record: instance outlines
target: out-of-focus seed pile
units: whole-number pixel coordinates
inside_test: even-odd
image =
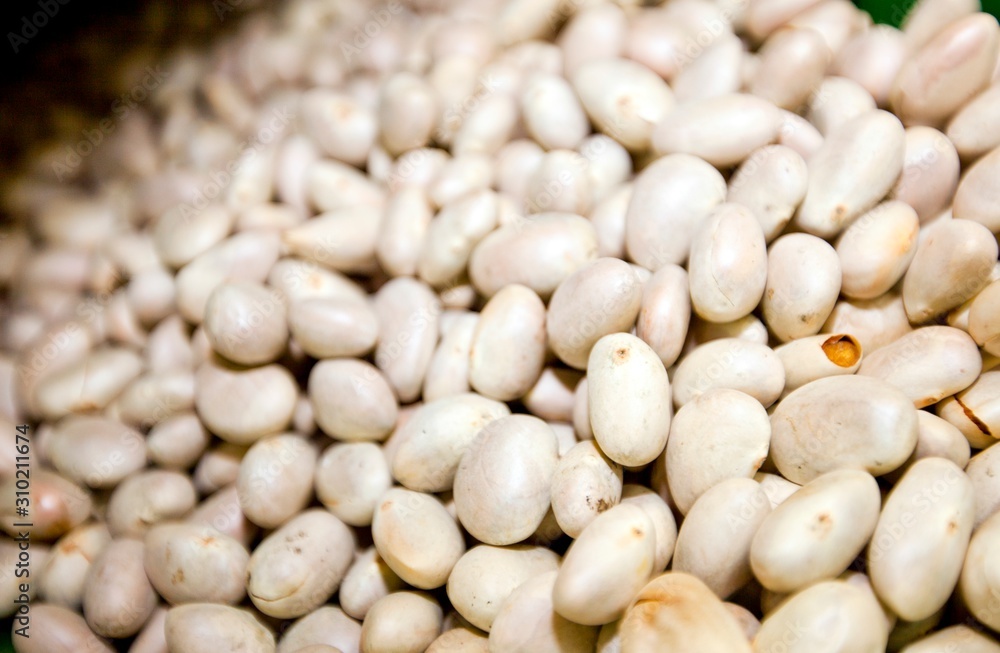
[[[0,238],[0,278],[6,291],[0,381],[2,611],[11,616],[29,582],[31,638],[13,635],[20,653],[129,650],[136,653],[577,652],[1000,652],[1000,265],[1000,28],[973,0],[922,0],[901,30],[873,24],[847,0],[669,0],[660,6],[567,0],[291,1],[272,14],[255,15],[210,52],[178,54],[143,76],[144,97],[77,138],[46,149],[4,197],[15,221]],[[16,424],[30,424],[30,580],[15,573],[25,517],[16,513]]]

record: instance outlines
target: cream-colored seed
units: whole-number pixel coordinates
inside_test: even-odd
[[[525,415],[509,415],[491,422],[480,431],[463,455],[455,473],[453,493],[458,519],[469,533],[482,542],[499,546],[517,543],[531,535],[540,525],[549,509],[552,481],[559,460],[557,437],[550,427],[538,418]]]
[[[313,477],[317,456],[315,449],[305,438],[294,434],[281,434],[259,440],[251,446],[241,460],[236,485],[242,511],[253,522],[264,528],[276,528],[304,509],[312,497]]]
[[[157,525],[145,537],[144,567],[152,585],[171,604],[199,602],[236,604],[246,595],[245,578],[249,554],[239,542],[208,526],[176,523]]]
[[[559,565],[559,557],[552,551],[543,547],[523,545],[500,547],[482,545],[471,549],[459,560],[448,579],[447,588],[448,597],[455,609],[474,626],[488,632],[505,599],[523,582],[541,574],[556,570]]]
[[[532,653],[543,650],[556,650],[566,653],[585,653],[594,650],[598,634],[597,628],[576,623],[563,617],[553,609],[553,594],[558,572],[551,571],[536,576],[520,585],[503,603],[493,623],[489,637],[489,652],[494,653],[505,651],[512,653]]]
[[[756,399],[737,390],[718,388],[705,392],[680,408],[672,423],[666,449],[665,464],[671,496],[680,512],[686,513],[703,493],[726,479],[742,477],[751,478],[767,458],[771,429],[766,412]]]
[[[385,375],[372,365],[363,360],[339,358],[324,360],[314,366],[309,376],[308,391],[317,424],[326,433],[332,437],[347,441],[384,439],[395,425],[398,413],[398,406],[396,398]]]
[[[637,337],[624,333],[603,336],[590,351],[587,368],[588,376],[588,406],[591,428],[596,441],[609,458],[624,466],[639,466],[649,463],[659,455],[667,441],[673,410],[671,388],[666,370],[653,349]]]
[[[973,527],[975,498],[973,484],[953,462],[939,458],[927,458],[913,464],[887,498],[868,550],[868,561],[872,584],[879,598],[901,618],[911,621],[926,618],[942,607],[952,593],[958,581]]]
[[[771,505],[761,485],[754,480],[743,478],[734,478],[720,482],[709,489],[696,500],[686,515],[678,534],[672,569],[676,572],[685,572],[699,579],[720,598],[726,598],[751,579],[750,557],[751,543],[755,533],[771,512]]]
[[[270,629],[250,611],[229,606],[209,603],[190,603],[171,608],[167,615],[164,629],[169,650],[186,651],[193,653],[207,653],[223,650],[227,647],[241,647],[248,653],[272,653],[275,649],[275,639]]]
[[[348,527],[324,509],[311,509],[301,513],[270,534],[255,548],[248,561],[246,591],[255,606],[266,615],[283,619],[302,616],[322,606],[336,590],[351,564],[354,555],[355,537]]]
[[[833,309],[841,288],[842,274],[839,259],[833,247],[819,238],[808,234],[794,233],[782,236],[771,245],[768,254],[767,279],[762,304],[764,321],[779,340],[785,342],[817,333]]]
[[[156,607],[157,595],[143,568],[144,545],[140,540],[128,539],[118,539],[109,543],[90,566],[85,582],[82,600],[82,609],[88,625],[99,635],[115,638],[127,637],[137,633]]]
[[[718,206],[705,218],[692,240],[688,263],[691,301],[695,312],[701,317],[712,322],[730,322],[746,316],[758,305],[764,292],[767,272],[767,254],[764,234],[757,219],[749,209],[738,204],[725,203]]]
[[[361,653],[377,653],[381,651],[398,651],[402,653],[417,653],[424,650],[441,634],[442,610],[433,596],[423,592],[409,592],[405,591],[391,594],[377,601],[371,608],[365,618],[361,633]]]
[[[468,371],[470,386],[482,395],[501,401],[510,401],[522,396],[529,391],[541,374],[545,356],[546,330],[545,306],[536,293],[524,286],[513,284],[502,289],[490,299],[482,309],[473,334]]]
[[[845,570],[861,551],[875,529],[881,505],[878,485],[868,472],[844,469],[827,473],[806,484],[781,503],[760,525],[750,549],[750,561],[755,577],[768,589],[779,592],[792,592],[819,580],[832,579]]]
[[[383,495],[375,511],[371,530],[374,543],[381,557],[397,575],[412,586],[422,589],[432,589],[444,585],[452,569],[465,551],[465,544],[457,524],[441,502],[432,495],[394,487]]]
[[[244,282],[223,283],[209,295],[206,305],[203,324],[210,343],[216,352],[235,363],[246,365],[257,365],[274,361],[284,350],[288,337],[286,309],[283,297],[259,284]]]
[[[901,391],[882,380],[864,376],[845,375],[822,378],[804,385],[779,402],[771,415],[770,456],[783,477],[796,483],[806,483],[826,472],[844,468],[863,469],[876,476],[892,471],[904,463],[917,445],[918,422],[912,400]]]
[[[675,648],[690,648],[707,653],[750,653],[750,646],[738,621],[708,587],[694,576],[681,572],[671,571],[650,580],[633,599],[619,627],[622,651],[647,650],[664,646]]]
[[[284,631],[278,644],[277,653],[294,653],[307,646],[320,644],[329,646],[347,653],[356,653],[360,650],[361,624],[347,615],[338,607],[326,605],[299,619]]]
[[[315,468],[315,486],[317,498],[335,515],[347,524],[354,526],[370,526],[377,500],[393,485],[388,462],[382,449],[373,442],[350,442],[331,446],[321,456]]]
[[[552,478],[551,489],[551,499],[552,509],[559,527],[569,535],[574,538],[597,516],[620,502],[622,490],[622,467],[606,456],[593,440],[584,440],[574,446],[559,460]]]

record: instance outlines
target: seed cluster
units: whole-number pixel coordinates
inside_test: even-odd
[[[874,24],[848,0],[669,0],[655,7],[629,0],[289,0],[271,13],[256,12],[208,52],[185,51],[136,73],[149,97],[68,166],[63,142],[41,150],[3,195],[14,222],[0,234],[3,327],[0,385],[0,525],[0,614],[30,617],[31,637],[13,636],[18,653],[140,653],[633,653],[1000,652],[1000,76],[1000,26],[972,0],[920,0],[901,30]],[[30,584],[14,572],[30,539]]]

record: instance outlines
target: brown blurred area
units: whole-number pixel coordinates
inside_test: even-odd
[[[113,105],[147,62],[163,61],[168,53],[180,47],[206,45],[219,33],[235,29],[239,15],[252,5],[273,4],[270,0],[128,0],[6,0],[0,21],[4,43],[0,43],[0,177],[6,178],[22,169],[26,156],[56,136],[79,138],[84,130],[113,115]],[[45,6],[52,16],[39,15]]]

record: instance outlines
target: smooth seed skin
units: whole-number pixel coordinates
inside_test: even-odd
[[[870,591],[842,581],[826,581],[812,585],[791,597],[766,616],[754,640],[753,649],[755,653],[762,653],[784,647],[791,652],[800,653],[822,650],[844,653],[851,651],[884,651],[888,637],[888,629],[880,608]],[[785,644],[790,632],[802,633],[790,644]]]
[[[64,607],[43,603],[33,603],[31,607],[31,616],[35,630],[29,638],[19,638],[14,650],[18,653],[75,653],[79,651],[86,651],[96,653],[111,653],[116,650],[112,645],[91,630],[82,616]]]
[[[464,312],[455,324],[442,335],[429,365],[422,393],[424,400],[429,403],[442,398],[470,392],[469,375],[470,354],[472,347],[472,341],[479,318],[478,313]]]
[[[507,597],[524,582],[543,573],[557,570],[560,562],[558,555],[544,547],[521,545],[502,547],[482,545],[469,549],[456,564],[448,580],[447,591],[449,599],[457,611],[473,625],[488,633],[493,621]]]
[[[621,503],[599,516],[581,533],[568,550],[557,575],[553,593],[553,605],[556,612],[576,623],[595,626],[610,622],[620,617],[636,592],[645,584],[653,570],[655,550],[655,533],[653,523],[640,507]]]
[[[684,153],[695,155],[720,168],[733,166],[741,162],[753,151],[775,140],[783,119],[778,107],[765,100],[748,94],[726,94],[720,96],[684,103],[673,110],[656,128],[652,137],[654,148],[660,154]]]
[[[187,469],[197,462],[206,449],[210,441],[210,436],[194,411],[181,413],[163,420],[153,427],[146,438],[147,456],[151,462],[161,467],[169,469]]]
[[[127,536],[142,537],[151,526],[163,520],[183,517],[196,505],[198,497],[193,481],[183,473],[165,470],[152,469],[140,472],[127,478],[115,488],[108,501],[105,515],[111,534],[116,537]]]
[[[57,541],[53,547],[49,559],[41,568],[42,572],[38,587],[39,596],[47,603],[61,606],[78,611],[81,605],[87,573],[92,563],[96,559],[111,540],[107,527],[102,524],[93,523],[83,525],[73,529]]]
[[[298,391],[296,381],[285,367],[275,364],[255,368],[243,369],[231,367],[218,360],[202,363],[195,376],[196,392],[195,407],[202,422],[209,431],[228,442],[245,446],[267,435],[282,431],[290,424]]]
[[[351,530],[327,511],[320,509],[311,509],[301,513],[270,534],[254,549],[247,566],[247,593],[255,606],[264,614],[282,619],[303,616],[324,604],[337,589],[353,559],[355,539]]]
[[[658,159],[644,169],[636,178],[626,217],[626,251],[633,261],[654,272],[668,264],[682,264],[687,258],[692,240],[704,217],[717,205],[725,201],[726,191],[725,180],[717,170],[705,161],[687,154],[671,154]]]
[[[924,637],[910,644],[902,650],[906,653],[945,653],[952,650],[959,650],[970,653],[1000,653],[1000,646],[993,640],[966,625],[957,625],[946,628]]]
[[[953,198],[959,182],[960,166],[959,153],[947,137],[936,129],[924,126],[912,126],[906,129],[906,141],[903,170],[890,193],[891,198],[905,202],[914,209],[922,222],[927,222],[945,209]],[[956,217],[965,217],[958,213]]]
[[[634,598],[619,626],[621,651],[672,650],[695,650],[706,653],[750,653],[750,646],[738,621],[704,583],[689,574],[671,571],[649,581]]]
[[[156,607],[157,595],[150,583],[143,568],[144,545],[140,540],[120,539],[109,543],[91,566],[86,578],[82,600],[83,613],[90,628],[99,635],[115,638],[128,637],[137,633]]]
[[[276,234],[266,230],[237,233],[200,254],[178,271],[175,278],[177,307],[181,315],[190,323],[200,324],[204,318],[207,301],[212,292],[222,283],[235,280],[263,282],[279,257],[280,240]]]
[[[553,610],[553,594],[558,572],[551,571],[534,577],[520,585],[504,602],[493,623],[489,636],[489,653],[534,653],[538,651],[559,651],[563,653],[586,653],[594,650],[598,634],[597,628],[579,624],[566,619]]]
[[[229,282],[218,285],[209,296],[206,304],[203,324],[209,341],[215,351],[229,360],[241,365],[257,365],[274,361],[284,350],[288,339],[288,333],[285,300],[278,292],[268,289],[261,284],[248,282]]]
[[[567,213],[540,213],[528,220],[520,220],[516,223],[502,226],[485,237],[472,252],[468,269],[469,277],[476,289],[486,297],[490,297],[509,284],[520,284],[532,289],[544,300],[549,298],[558,286],[573,273],[597,257],[597,234],[591,222],[580,216]]]
[[[572,76],[572,85],[591,120],[600,131],[614,138],[632,152],[641,152],[649,148],[655,127],[668,114],[674,103],[673,95],[668,85],[655,73],[643,65],[632,60],[617,58],[607,58],[586,63],[580,66]]]
[[[337,517],[350,526],[370,526],[375,507],[382,494],[392,486],[392,476],[383,450],[376,444],[369,442],[334,444],[324,452],[315,467],[315,486],[317,498]]]
[[[453,493],[458,518],[467,531],[481,542],[499,546],[511,544],[524,540],[538,528],[550,506],[552,478],[559,460],[557,439],[552,429],[540,419],[525,415],[511,415],[493,421],[482,429],[465,452],[455,474]]]
[[[959,584],[959,591],[964,603],[977,620],[996,631],[1000,625],[1000,609],[995,602],[995,598],[1000,590],[1000,574],[998,574],[995,552],[1000,540],[1000,516],[995,514],[980,525],[973,535],[966,553]]]
[[[128,475],[144,467],[147,461],[142,435],[137,431],[116,421],[84,415],[71,415],[59,421],[52,430],[47,445],[48,457],[55,468],[70,481],[92,488],[112,488]]]
[[[942,607],[952,593],[959,578],[972,530],[975,514],[974,488],[971,482],[953,462],[939,458],[927,458],[913,464],[887,498],[868,551],[868,561],[872,585],[880,599],[900,617],[911,622],[928,617]]]
[[[976,500],[975,521],[973,526],[977,528],[992,515],[1000,509],[1000,482],[996,481],[1000,467],[1000,450],[992,446],[981,451],[970,459],[965,469],[967,475],[974,488]]]
[[[855,81],[845,77],[829,76],[823,80],[810,100],[806,118],[825,136],[838,126],[862,114],[876,109],[876,102],[869,92]]]
[[[726,203],[716,207],[703,222],[693,239],[688,264],[691,300],[694,310],[700,317],[713,322],[730,322],[746,316],[758,305],[765,289],[767,269],[767,255],[764,235],[758,221],[748,209],[739,205]]]
[[[669,264],[660,268],[644,283],[640,308],[636,323],[636,335],[654,350],[666,368],[673,365],[680,356],[690,326],[691,306],[689,291],[689,279],[686,270],[677,265]]]
[[[373,545],[358,555],[346,574],[339,589],[339,602],[344,613],[354,618],[362,620],[375,602],[391,593],[405,589],[406,585],[388,566],[378,554]]]
[[[238,541],[210,527],[191,524],[173,523],[159,525],[150,530],[145,537],[144,567],[152,585],[161,596],[170,603],[213,603],[236,604],[246,595],[245,580],[249,553]]]
[[[903,167],[905,146],[905,133],[902,125],[896,117],[884,111],[872,111],[857,117],[841,125],[832,131],[820,149],[809,161],[809,179],[807,192],[796,216],[796,222],[804,231],[824,238],[836,235],[856,218],[886,195],[898,178]]]
[[[622,467],[607,456],[593,440],[584,440],[573,446],[558,462],[552,478],[551,491],[551,505],[558,525],[568,536],[577,537],[590,522],[600,514],[620,502],[622,491]]]
[[[559,149],[571,149],[586,137],[589,131],[588,119],[570,84],[560,76],[546,73],[538,73],[527,79],[520,98],[520,105],[526,130],[541,146],[548,150]]]
[[[546,336],[546,309],[540,298],[529,288],[515,284],[503,288],[488,301],[482,310],[473,335],[468,374],[471,387],[482,395],[501,401],[509,401],[524,395],[538,379],[544,364]]]
[[[584,375],[577,371],[553,366],[545,367],[535,385],[520,399],[530,413],[547,421],[555,421],[567,423],[571,423],[573,418],[574,398],[574,391]]]
[[[751,580],[750,553],[754,534],[771,512],[771,505],[762,486],[752,479],[732,478],[721,482],[710,488],[695,501],[686,515],[678,534],[672,570],[689,574],[699,579],[718,597],[725,598]]]
[[[39,382],[35,392],[38,409],[43,417],[54,421],[68,414],[103,408],[110,404],[142,371],[142,362],[138,355],[126,348],[108,347],[97,350],[80,360],[43,377]]]
[[[901,31],[889,25],[872,25],[869,29],[861,31],[853,36],[837,55],[831,67],[831,72],[854,80],[867,90],[877,102],[878,106],[887,106],[891,90],[899,69],[910,53]]]
[[[384,373],[401,402],[408,403],[417,398],[437,340],[438,332],[438,318],[441,312],[441,302],[430,288],[417,280],[402,277],[391,280],[381,287],[374,297],[374,307],[380,327],[379,341],[375,353],[376,366]]]
[[[785,381],[782,397],[812,381],[830,376],[855,374],[862,364],[863,350],[857,339],[848,334],[824,334],[797,339],[775,348],[774,352],[781,361],[785,371]]]
[[[282,434],[265,438],[253,444],[242,458],[236,482],[242,512],[254,523],[264,528],[276,528],[304,509],[312,498],[313,478],[317,457],[316,451],[305,438],[292,434]]]
[[[586,369],[590,352],[595,343],[605,335],[629,330],[635,322],[642,301],[642,286],[628,263],[612,258],[601,258],[580,269],[558,286],[549,303],[546,326],[550,347],[562,361],[577,369]]]
[[[768,346],[738,338],[720,338],[698,346],[684,357],[675,369],[672,388],[675,405],[679,408],[710,391],[721,388],[738,390],[755,398],[766,408],[773,404],[781,394],[785,384],[784,368],[779,357]]]
[[[910,398],[884,381],[869,377],[848,375],[823,378],[804,385],[790,394],[779,403],[771,415],[770,455],[781,474],[792,482],[804,484],[829,471],[848,468],[863,469],[876,476],[892,471],[904,463],[915,448],[918,428],[917,416]]]
[[[803,157],[794,150],[783,145],[767,145],[754,151],[737,169],[730,179],[726,201],[739,204],[749,209],[760,224],[767,242],[774,240],[789,222],[806,193],[808,184],[808,167]]]
[[[678,532],[676,521],[670,507],[663,498],[652,489],[636,484],[628,484],[623,487],[621,502],[637,506],[644,510],[654,525],[656,549],[654,557],[653,574],[661,573],[666,567],[674,553]]]
[[[1000,307],[1000,284],[993,282],[977,294],[969,306],[967,331],[972,338],[989,353],[1000,351]]]
[[[323,644],[347,653],[356,653],[360,652],[361,624],[348,616],[338,607],[327,605],[317,609],[293,623],[284,631],[278,644],[277,653],[295,653],[307,646]]]
[[[478,629],[459,627],[444,632],[426,649],[426,653],[488,653],[488,637],[481,633]]]
[[[216,604],[194,603],[174,607],[168,612],[164,626],[169,653],[215,653],[228,650],[241,650],[247,653],[273,653],[275,649],[274,637],[270,630],[247,610]]]
[[[873,299],[890,290],[902,277],[916,253],[919,222],[916,212],[902,201],[891,201],[880,204],[861,216],[844,231],[836,242],[836,250],[840,261],[842,276],[841,292],[847,297],[858,299]]]
[[[875,529],[881,505],[878,485],[869,473],[856,470],[838,470],[823,475],[806,484],[781,503],[762,523],[754,537],[750,552],[750,561],[755,577],[767,588],[776,592],[792,592],[819,580],[834,578],[846,569],[862,550]]]
[[[471,253],[477,244],[498,226],[499,210],[499,196],[491,190],[478,190],[444,205],[435,218],[430,221],[417,261],[417,271],[421,279],[436,287],[448,284],[461,276],[468,264]]]
[[[965,469],[970,460],[971,454],[969,442],[958,428],[930,412],[921,410],[918,414],[918,441],[910,462],[930,457],[940,457],[948,459],[955,463],[960,468]],[[970,474],[970,478],[976,483],[975,477]],[[908,469],[908,464],[902,470]]]
[[[409,420],[401,426],[392,439],[399,443],[391,457],[392,476],[404,487],[421,492],[438,492],[451,489],[461,459],[481,430],[494,421],[511,414],[506,404],[472,393],[466,393],[433,401],[419,407]]]
[[[465,551],[465,544],[457,524],[438,499],[431,495],[394,487],[384,494],[376,509],[372,525],[372,537],[379,554],[397,575],[412,586],[422,589],[433,589],[444,585],[452,569]]]
[[[961,304],[974,296],[989,283],[992,270],[997,258],[997,241],[985,226],[969,220],[953,219],[933,226],[922,240],[903,280],[903,299],[907,316],[913,324],[923,323]]]
[[[221,241],[231,232],[236,216],[221,204],[212,204],[197,213],[197,219],[186,213],[183,207],[178,207],[162,214],[154,226],[152,237],[156,253],[164,264],[174,268],[180,268]]]
[[[916,408],[922,408],[969,387],[979,376],[982,366],[979,350],[972,338],[962,330],[945,326],[929,326],[917,329],[901,337],[894,342],[866,356],[857,373],[881,379],[898,388],[911,398]]]
[[[309,375],[308,392],[317,424],[327,435],[340,440],[354,441],[383,440],[395,425],[398,414],[398,406],[393,390],[385,375],[368,362],[356,359],[327,359],[316,364]]]
[[[397,651],[401,653],[421,653],[440,635],[442,623],[442,610],[436,600],[430,595],[423,592],[399,592],[389,595],[375,603],[366,615],[361,632],[361,653],[378,653],[382,651]]]
[[[997,115],[997,107],[1000,100],[1000,86],[994,81],[993,85],[983,91],[957,111],[948,124],[945,133],[959,155],[968,160],[973,160],[1000,146],[1000,120]]]
[[[893,87],[890,100],[892,109],[908,124],[938,125],[985,87],[989,82],[1000,48],[1000,32],[996,19],[986,13],[976,13],[953,23],[939,32],[916,52],[914,56],[902,66]]]
[[[727,479],[741,477],[752,478],[767,457],[771,431],[766,411],[755,399],[737,390],[725,389],[713,389],[694,399],[679,410],[673,421],[666,449],[665,464],[671,496],[681,513],[686,514],[700,495],[715,485]]]
[[[780,341],[785,342],[817,333],[832,312],[841,288],[842,273],[839,259],[834,248],[820,238],[806,234],[792,233],[778,238],[769,248],[766,286],[762,302],[764,320],[771,331]]]
[[[614,461],[624,466],[639,466],[651,462],[659,455],[666,443],[672,415],[671,388],[666,371],[655,352],[640,339],[629,334],[621,333],[605,336],[597,341],[590,353],[588,364],[588,402],[591,427],[595,438],[603,451]]]
[[[984,225],[993,233],[1000,231],[1000,212],[997,208],[1000,191],[997,190],[995,180],[1000,170],[1000,145],[973,164],[965,173],[955,193],[952,207],[955,218],[972,220]]]
[[[296,302],[290,306],[288,313],[289,330],[296,343],[308,354],[319,359],[362,356],[370,351],[377,341],[379,329],[377,317],[368,302],[351,299],[325,298],[314,298]]]
[[[380,225],[380,230],[375,247],[376,260],[385,271],[394,276],[412,276],[416,274],[422,246],[433,216],[433,210],[425,189],[417,185],[405,185],[389,197]]]
[[[764,43],[759,53],[759,61],[749,86],[752,94],[772,103],[780,108],[795,111],[805,103],[811,94],[820,84],[832,54],[818,31],[808,28],[790,26],[777,32]]]

